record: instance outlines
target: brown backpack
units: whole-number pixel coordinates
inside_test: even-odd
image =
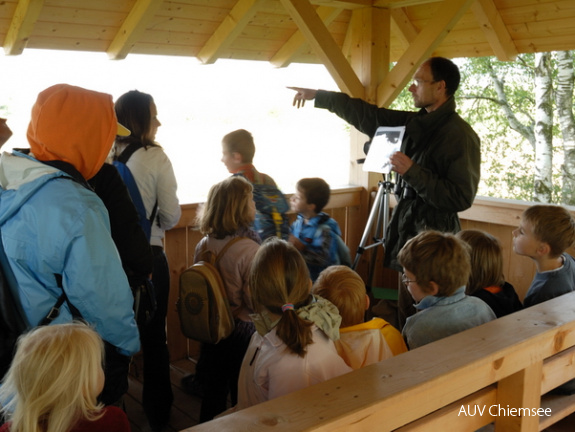
[[[218,268],[218,263],[230,246],[244,237],[235,237],[226,244],[219,254],[210,253],[208,260],[198,262],[187,269],[180,275],[179,284],[179,299],[177,305],[181,330],[186,337],[202,342],[216,344],[230,335],[235,327],[234,319],[230,307],[225,286]]]

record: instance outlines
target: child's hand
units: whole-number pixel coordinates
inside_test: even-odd
[[[290,234],[288,241],[293,245],[294,245],[297,250],[301,251],[305,248],[305,244],[302,242],[296,237]]]

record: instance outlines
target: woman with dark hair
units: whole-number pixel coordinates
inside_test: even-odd
[[[140,328],[140,337],[142,345],[144,365],[143,406],[152,430],[161,430],[168,421],[173,398],[171,386],[165,326],[170,282],[168,264],[163,248],[164,231],[176,225],[181,215],[181,211],[176,193],[177,185],[171,162],[161,147],[155,140],[157,129],[161,124],[157,117],[157,108],[151,95],[134,90],[123,94],[115,103],[116,115],[131,132],[130,136],[116,138],[114,159],[119,159],[124,151],[133,152],[125,163],[133,175],[146,211],[146,217],[151,223],[150,242],[154,257],[152,280],[157,295],[157,311],[151,322]]]

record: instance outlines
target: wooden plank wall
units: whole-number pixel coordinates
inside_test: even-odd
[[[486,198],[478,198],[470,209],[460,214],[463,229],[482,229],[497,237],[502,242],[504,259],[504,271],[506,278],[516,289],[522,300],[535,273],[535,266],[529,258],[516,255],[512,247],[512,230],[517,228],[522,211],[531,204],[524,202]],[[165,246],[170,265],[171,279],[170,306],[168,312],[168,341],[172,362],[187,357],[196,358],[198,353],[198,344],[187,340],[181,333],[175,305],[178,297],[178,280],[180,273],[192,263],[195,246],[202,237],[195,225],[196,214],[199,204],[187,204],[182,206],[183,212],[181,220],[175,228],[166,233]],[[332,191],[332,196],[326,210],[338,221],[351,252],[354,257],[365,227],[368,215],[367,206],[368,195],[364,189],[359,187],[348,187]],[[374,286],[389,288],[398,288],[398,273],[382,267],[383,248],[378,248],[378,256],[375,265]],[[358,273],[367,281],[371,250],[362,256],[357,269]],[[575,249],[570,249],[570,253],[575,255]]]

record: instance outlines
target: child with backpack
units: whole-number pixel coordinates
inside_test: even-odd
[[[13,361],[0,389],[0,399],[3,404],[1,412],[9,421],[0,427],[0,432],[14,432],[31,431],[54,432],[68,431],[73,432],[105,431],[114,432],[130,432],[130,424],[124,411],[114,405],[105,407],[97,402],[97,398],[104,386],[104,373],[102,367],[104,359],[104,345],[99,335],[86,324],[78,322],[37,327],[19,339]]]
[[[269,175],[258,172],[252,163],[255,152],[255,146],[252,134],[248,130],[240,129],[224,135],[222,142],[222,162],[231,174],[242,176],[248,180],[254,187],[253,193],[257,211],[254,228],[262,240],[271,237],[279,237],[287,240],[289,233],[289,222],[286,213],[289,209],[289,205],[283,194],[278,188],[274,180]]]
[[[322,212],[323,208],[327,205],[330,197],[330,187],[322,178],[305,178],[298,181],[296,185],[296,190],[291,199],[291,209],[299,215],[292,225],[289,240],[302,254],[308,267],[312,281],[316,280],[320,272],[329,266],[344,264],[350,266],[351,262],[349,255],[349,250],[341,238],[341,231],[337,222],[326,213]]]
[[[226,410],[228,393],[231,393],[232,406],[236,403],[238,378],[242,360],[254,330],[250,315],[253,311],[248,282],[249,272],[252,260],[258,249],[260,241],[258,235],[251,229],[256,213],[251,184],[242,176],[232,176],[215,185],[211,188],[199,219],[199,229],[205,236],[198,244],[195,251],[194,262],[209,261],[210,254],[218,255],[228,243],[238,237],[242,238],[234,242],[219,259],[217,266],[225,286],[227,295],[236,326],[230,336],[216,344],[203,343],[199,360],[196,369],[196,379],[203,392],[203,397],[200,416],[200,422],[208,421],[218,414]]]
[[[312,295],[309,274],[301,254],[290,244],[280,239],[270,238],[264,242],[254,258],[249,280],[253,302],[256,313],[253,318],[257,331],[252,337],[242,364],[239,380],[238,404],[234,409],[239,410],[290,393],[344,374],[352,370],[337,353],[333,340],[339,338],[339,326],[341,319],[335,306],[326,300]]]

